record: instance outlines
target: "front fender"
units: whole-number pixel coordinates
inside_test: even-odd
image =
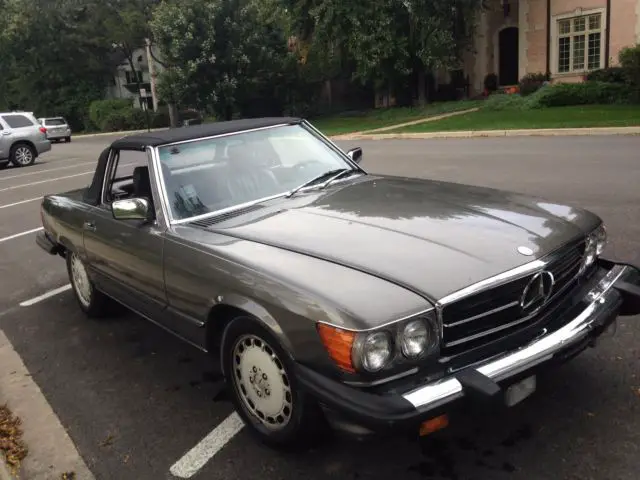
[[[243,295],[236,293],[227,293],[217,296],[213,303],[212,309],[218,306],[223,305],[236,308],[246,312],[255,317],[255,319],[271,332],[288,352],[293,352],[293,345],[280,325],[273,316],[266,308],[256,301]],[[222,337],[222,343],[224,343],[226,333],[226,329]]]

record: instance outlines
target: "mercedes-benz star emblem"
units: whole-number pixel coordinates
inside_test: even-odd
[[[532,315],[539,311],[546,303],[552,293],[555,280],[553,274],[548,271],[542,271],[535,274],[526,286],[520,299],[520,306],[523,312],[527,315]]]
[[[517,249],[520,254],[527,256],[532,256],[534,252],[533,251],[531,248],[524,246],[519,246]]]

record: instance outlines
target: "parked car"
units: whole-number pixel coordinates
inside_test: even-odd
[[[37,244],[50,254],[63,256],[79,308],[92,318],[111,314],[116,301],[218,359],[234,406],[253,433],[271,446],[301,445],[336,426],[353,433],[395,432],[427,434],[448,425],[448,410],[461,401],[514,405],[535,391],[537,369],[573,358],[614,325],[618,316],[640,314],[640,271],[634,266],[605,259],[606,232],[602,219],[589,211],[515,193],[431,180],[370,174],[361,167],[362,148],[344,152],[307,122],[296,118],[269,118],[214,123],[130,136],[114,141],[100,156],[92,183],[87,188],[45,196],[41,206],[43,231],[37,235]]]
[[[38,119],[39,123],[46,128],[46,134],[48,139],[57,142],[63,139],[67,142],[71,142],[71,128],[63,117],[52,117],[50,118],[42,118]]]
[[[6,168],[11,163],[18,167],[22,167],[32,165],[38,156],[51,150],[51,143],[46,136],[46,128],[40,125],[31,112],[0,112],[0,169]]]

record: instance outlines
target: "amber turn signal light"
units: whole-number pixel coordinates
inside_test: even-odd
[[[355,373],[355,369],[351,357],[352,348],[355,338],[356,333],[349,331],[340,329],[335,327],[320,323],[317,328],[321,339],[329,355],[339,368],[350,373]]]
[[[446,414],[431,419],[424,422],[420,425],[419,436],[425,436],[447,427],[449,424],[448,416]]]

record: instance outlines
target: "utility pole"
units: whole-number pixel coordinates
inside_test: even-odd
[[[155,62],[152,56],[151,51],[151,43],[149,38],[145,38],[146,46],[146,52],[149,72],[151,92],[153,106],[153,110],[157,112],[158,106],[158,101],[156,89],[156,81]]]

